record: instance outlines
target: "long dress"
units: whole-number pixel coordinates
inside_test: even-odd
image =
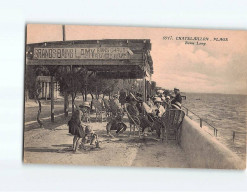
[[[71,118],[68,123],[69,129],[69,133],[73,135],[75,135],[81,138],[83,138],[85,136],[85,132],[84,129],[81,124],[81,118],[82,112],[79,110],[75,110]]]

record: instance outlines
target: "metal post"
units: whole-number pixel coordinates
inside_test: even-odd
[[[56,81],[56,100],[58,96],[58,83]]]
[[[74,113],[74,99],[75,101],[74,97],[75,99],[74,95],[75,97],[74,88],[74,82],[73,84],[74,81],[73,76],[71,81],[72,83],[72,87],[73,91],[71,95],[72,101],[72,113]],[[70,68],[72,75],[74,72],[74,68],[71,64],[70,66]]]
[[[65,117],[68,117],[68,109],[69,105],[68,94],[66,90],[64,92],[64,113]],[[62,25],[63,39],[63,41],[66,41],[65,29],[65,25]]]
[[[202,129],[202,119],[200,117],[200,126]]]
[[[218,130],[216,128],[216,136],[217,138],[217,134]]]
[[[89,85],[87,83],[85,84],[85,101],[87,101],[87,94],[88,92],[87,92],[87,86]],[[87,81],[86,81],[87,82]]]
[[[51,97],[51,86],[49,81],[47,84],[48,88],[47,92],[48,90],[48,99],[52,98]]]
[[[65,34],[65,25],[62,25],[63,35],[63,41],[67,40],[66,39]]]
[[[188,108],[186,108],[186,116],[188,116]]]
[[[45,82],[45,100],[47,100],[47,90],[48,86],[47,88],[47,82]]]
[[[233,131],[233,143],[235,140],[235,131]]]
[[[64,93],[64,113],[65,117],[68,117],[68,103],[69,105],[68,94],[66,90]]]
[[[42,82],[42,88],[41,89],[42,93],[42,97],[40,98],[44,98],[45,94],[45,84],[46,83]]]
[[[51,89],[51,122],[54,122],[54,85],[53,81],[54,79],[52,74],[51,79],[51,87],[50,85]]]

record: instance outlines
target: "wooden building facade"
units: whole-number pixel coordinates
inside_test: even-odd
[[[94,72],[99,78],[110,79],[143,79],[143,96],[145,101],[147,93],[147,84],[146,80],[153,74],[153,62],[150,54],[151,48],[151,43],[149,39],[106,39],[104,40],[84,40],[68,41],[48,42],[29,44],[26,45],[26,66],[45,66],[49,67],[68,66],[72,67],[77,66],[83,67],[88,71]],[[44,92],[42,93],[42,97],[49,97],[47,91],[49,82],[44,82]],[[51,83],[55,77],[51,76]],[[54,94],[50,93],[52,97]]]
[[[55,89],[54,90],[54,99],[57,99],[59,93],[58,86],[58,81],[57,83],[54,79],[53,84],[55,86],[51,87],[52,83],[51,82],[51,76],[38,76],[37,79],[38,83],[39,82],[41,90],[39,97],[41,99],[46,99],[44,100],[51,99],[51,88]]]

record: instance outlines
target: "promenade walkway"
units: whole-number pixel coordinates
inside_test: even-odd
[[[156,140],[154,135],[149,135],[141,140],[137,135],[129,137],[129,128],[122,134],[117,137],[109,137],[106,133],[106,122],[92,122],[91,125],[94,130],[99,136],[100,148],[91,147],[89,144],[86,144],[86,150],[80,150],[75,154],[72,150],[72,141],[73,137],[68,132],[68,128],[67,123],[70,117],[65,118],[62,113],[63,111],[63,107],[62,102],[58,101],[54,108],[58,110],[57,111],[54,124],[50,122],[49,113],[50,115],[49,103],[44,103],[42,107],[42,115],[41,119],[44,124],[44,128],[39,128],[38,124],[35,119],[36,117],[35,110],[37,110],[37,105],[34,103],[26,107],[25,114],[24,148],[24,162],[28,163],[51,164],[64,164],[79,165],[94,166],[98,165],[103,166],[116,166],[159,167],[189,167],[185,154],[179,146],[175,142],[171,140],[167,143],[162,143]],[[95,118],[95,114],[91,116]],[[123,120],[127,121],[127,117]],[[129,126],[128,121],[126,124]]]
[[[185,168],[190,166],[187,162],[185,154],[179,146],[175,142],[171,141],[167,143],[163,143],[154,139],[155,135],[150,135],[142,139],[137,136],[128,136],[129,130],[128,128],[125,132],[117,137],[110,137],[106,135],[106,129],[105,131],[106,122],[101,123],[97,122],[91,124],[96,133],[99,134],[100,148],[95,148],[86,143],[86,150],[78,150],[77,154],[72,152],[72,141],[73,137],[68,132],[68,126],[62,122],[63,120],[61,117],[59,125],[57,121],[56,126],[48,126],[43,129],[40,128],[31,130],[24,132],[24,162],[28,163],[51,164],[69,164],[74,165],[99,166],[126,166],[149,167],[174,167]]]

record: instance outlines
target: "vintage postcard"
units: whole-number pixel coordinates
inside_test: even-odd
[[[156,28],[100,26],[27,24],[26,29],[25,60],[25,106],[23,138],[23,163],[82,165],[87,166],[160,167],[173,168],[246,169],[247,90],[247,31],[233,30],[212,30]]]

